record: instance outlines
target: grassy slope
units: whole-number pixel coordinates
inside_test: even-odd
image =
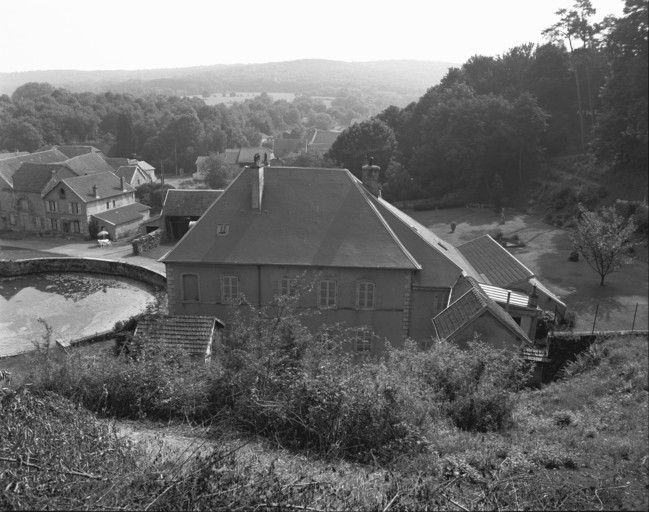
[[[598,347],[593,357],[576,366],[575,376],[540,390],[520,392],[515,414],[516,427],[504,433],[474,434],[443,426],[430,435],[430,446],[419,454],[407,453],[388,466],[362,465],[314,458],[305,453],[293,453],[255,439],[238,439],[201,428],[159,426],[137,422],[119,422],[118,429],[56,396],[8,392],[0,393],[0,479],[0,508],[53,509],[164,508],[270,507],[278,503],[315,509],[380,509],[404,507],[415,509],[534,509],[581,510],[604,509],[647,510],[649,477],[648,402],[648,343],[647,337],[608,341]],[[120,436],[125,433],[136,443],[132,446]]]

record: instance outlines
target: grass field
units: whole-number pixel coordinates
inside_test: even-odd
[[[639,259],[628,259],[628,263],[619,271],[608,276],[603,287],[599,287],[599,277],[582,258],[579,262],[568,262],[568,255],[572,251],[567,231],[548,224],[534,217],[522,213],[507,211],[505,224],[500,225],[500,216],[489,209],[472,209],[459,208],[451,209],[407,212],[415,219],[431,229],[439,236],[456,246],[485,234],[493,234],[499,230],[506,236],[516,234],[525,243],[525,247],[515,248],[510,251],[537,276],[546,286],[560,297],[577,316],[576,330],[590,331],[595,323],[596,330],[628,330],[632,328],[637,305],[635,329],[648,329],[649,320],[647,290],[649,277],[646,244],[638,248]],[[456,222],[457,226],[454,233],[450,232],[450,222]]]

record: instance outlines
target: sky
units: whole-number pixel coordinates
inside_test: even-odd
[[[61,69],[94,70],[167,68],[219,64],[276,62],[312,58],[351,61],[410,59],[462,64],[473,55],[495,56],[526,42],[543,43],[542,30],[557,22],[556,10],[573,6],[573,0],[326,0],[315,1],[293,0],[10,0],[2,2],[2,28],[0,32],[0,72]],[[597,11],[596,20],[608,14],[622,16],[624,0],[590,0]]]

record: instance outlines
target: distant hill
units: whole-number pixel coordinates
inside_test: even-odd
[[[11,94],[19,86],[28,82],[47,82],[57,87],[63,87],[74,92],[103,92],[108,91],[140,94],[150,92],[179,95],[186,95],[235,91],[247,91],[288,92],[313,95],[330,95],[340,88],[367,89],[415,99],[430,87],[438,83],[450,67],[460,65],[446,62],[399,60],[364,62],[349,62],[315,59],[257,64],[218,65],[180,68],[145,70],[80,71],[76,70],[53,70],[5,73],[0,73],[0,94]]]

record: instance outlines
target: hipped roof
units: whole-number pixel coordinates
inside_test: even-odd
[[[284,265],[292,266],[415,269],[422,268],[397,238],[367,196],[365,189],[346,169],[312,169],[281,167],[265,167],[264,172],[264,185],[261,211],[256,211],[251,208],[252,187],[258,173],[257,168],[245,168],[178,244],[162,259],[166,263],[178,262],[201,263]],[[219,225],[228,224],[228,235],[217,235]]]

